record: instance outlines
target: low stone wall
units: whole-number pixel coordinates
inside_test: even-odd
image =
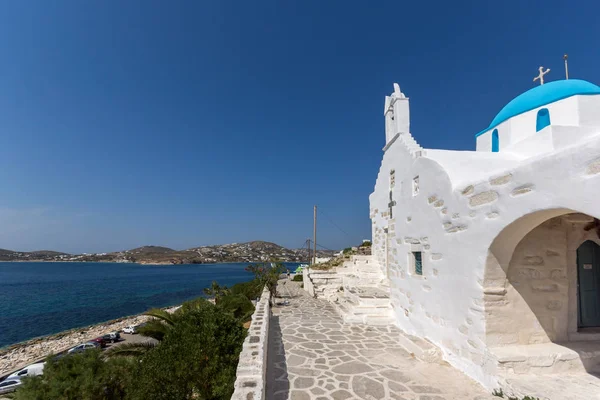
[[[342,275],[338,274],[336,267],[329,270],[321,270],[309,268],[303,270],[303,277],[304,289],[308,292],[310,296],[324,299],[330,301],[336,301],[338,297],[338,293],[343,284]]]
[[[303,278],[304,290],[312,297],[314,297],[315,292],[314,291],[314,286],[312,280],[310,279],[309,268],[305,268],[302,270]]]
[[[233,400],[265,400],[266,382],[267,356],[270,315],[270,291],[265,287],[254,312],[248,334],[244,342],[237,369],[235,387],[235,391],[231,398]]]

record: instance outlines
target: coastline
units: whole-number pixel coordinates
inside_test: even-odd
[[[30,339],[26,341],[17,343],[0,348],[0,377],[13,372],[45,357],[51,354],[56,354],[66,350],[78,344],[85,342],[112,331],[120,331],[127,326],[140,324],[151,318],[142,314],[137,315],[127,316],[87,326],[74,328],[64,331],[45,336]],[[179,308],[180,304],[176,306],[164,307],[162,309],[172,312]]]

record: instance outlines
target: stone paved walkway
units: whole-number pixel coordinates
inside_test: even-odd
[[[298,283],[281,281],[277,291],[290,303],[274,306],[269,340],[266,399],[323,400],[327,399],[340,400],[351,399],[448,400],[452,399],[471,400],[498,399],[487,392],[480,386],[458,371],[447,365],[425,363],[415,359],[401,347],[396,339],[401,332],[395,327],[372,327],[364,325],[349,325],[344,323],[329,302],[310,298],[306,292],[300,288]]]

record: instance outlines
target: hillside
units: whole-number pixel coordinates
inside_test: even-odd
[[[31,252],[16,252],[9,250],[0,250],[0,261],[66,261],[89,262],[134,262],[144,264],[181,264],[235,262],[254,262],[269,261],[275,259],[287,262],[306,262],[308,255],[306,249],[288,249],[275,243],[263,241],[252,241],[250,242],[203,246],[182,250],[177,250],[166,247],[149,245],[117,252],[74,255],[46,250]],[[319,257],[331,256],[334,251],[317,251]]]

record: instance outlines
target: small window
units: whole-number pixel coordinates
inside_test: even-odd
[[[498,130],[496,129],[495,128],[492,134],[492,152],[498,152],[499,150],[499,141]]]
[[[414,258],[414,270],[416,275],[423,275],[422,268],[422,252],[418,251],[412,253]]]
[[[27,369],[21,371],[16,375],[20,376],[28,374],[27,373]]]
[[[537,132],[550,125],[551,124],[549,112],[547,108],[542,108],[537,112],[536,127],[536,132]]]
[[[413,196],[414,196],[418,195],[419,191],[419,176],[417,176],[413,178],[413,187],[412,185],[413,191]]]

